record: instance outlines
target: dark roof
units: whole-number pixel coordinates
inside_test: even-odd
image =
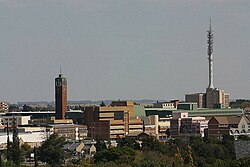
[[[64,151],[65,150],[70,148],[70,146],[74,143],[69,143],[64,145],[63,146]]]
[[[244,116],[216,116],[214,117],[219,123],[220,124],[230,124],[233,125],[231,124],[238,125],[241,120],[243,117]]]
[[[89,150],[92,145],[85,145],[83,148],[83,150]]]
[[[219,123],[220,124],[228,124],[228,120],[227,117],[218,117],[220,116],[216,117],[218,116],[214,117]]]
[[[242,118],[243,117],[228,117],[228,120],[229,124],[237,124],[238,125],[240,121]]]
[[[73,152],[74,150],[75,152],[76,148],[81,144],[79,143],[73,143],[69,148],[69,150]]]

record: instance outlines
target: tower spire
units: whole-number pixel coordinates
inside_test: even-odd
[[[214,88],[213,83],[213,54],[212,56],[213,50],[213,34],[211,22],[211,17],[210,19],[210,23],[209,30],[207,32],[207,41],[208,47],[207,51],[209,63],[209,83],[208,88]]]
[[[211,18],[210,19],[210,23],[209,30],[212,31]]]

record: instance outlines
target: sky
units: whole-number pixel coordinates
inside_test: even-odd
[[[13,103],[23,101],[54,101],[54,80],[62,68],[63,75],[68,78],[68,100],[88,100],[147,99],[162,99],[166,100],[177,99],[184,99],[184,93],[204,92],[208,84],[208,62],[206,38],[210,17],[212,21],[212,28],[214,32],[214,86],[229,92],[231,99],[242,98],[250,100],[250,0],[244,0],[110,0],[12,0],[0,0],[0,101],[7,101]]]

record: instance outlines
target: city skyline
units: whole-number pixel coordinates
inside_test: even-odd
[[[63,74],[68,80],[68,100],[134,99],[184,99],[185,93],[198,92],[204,92],[207,86],[208,80],[206,32],[209,27],[209,21],[211,17],[214,34],[214,87],[222,88],[229,92],[232,99],[241,98],[250,99],[250,83],[248,65],[250,61],[249,55],[250,28],[249,13],[250,1],[236,1],[214,0],[207,2],[197,0],[185,1],[125,1],[78,1],[29,1],[21,2],[15,1],[0,1],[0,8],[1,22],[0,35],[1,50],[0,75],[2,79],[0,90],[0,101],[8,101],[13,103],[19,101],[54,101],[54,79],[57,75],[61,65]]]

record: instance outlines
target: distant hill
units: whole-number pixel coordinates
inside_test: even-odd
[[[68,104],[71,105],[78,105],[82,104],[86,105],[90,104],[88,105],[98,105],[102,103],[102,101],[106,104],[106,105],[111,104],[112,101],[115,101],[113,100],[98,100],[94,101],[90,100],[76,101],[70,101],[72,100],[68,101]],[[17,105],[21,106],[24,105],[32,105],[45,104],[54,106],[55,101],[50,102],[46,101],[34,101],[32,102],[17,102]],[[158,100],[146,99],[142,99],[140,100],[132,100],[136,103],[141,104],[151,104],[156,102],[157,101],[167,101],[165,100]],[[123,101],[122,99],[121,101]]]

